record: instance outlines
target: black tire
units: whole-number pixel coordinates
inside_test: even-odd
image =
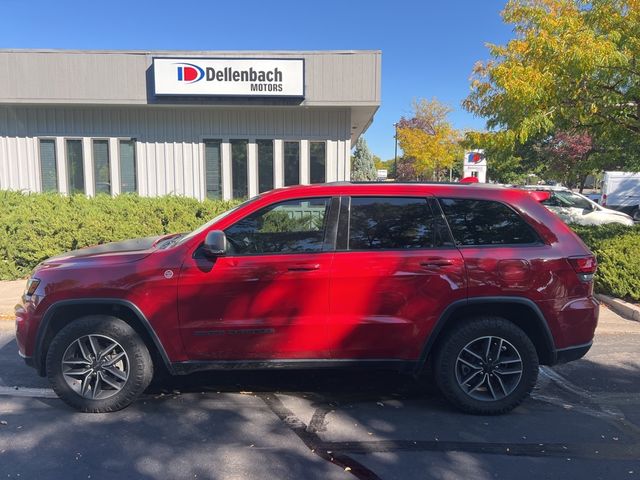
[[[537,380],[539,362],[535,347],[524,331],[514,324],[503,318],[490,316],[483,316],[470,319],[448,333],[439,344],[435,355],[434,372],[436,382],[442,394],[455,406],[464,412],[485,415],[493,415],[506,413],[518,406],[531,392]],[[469,351],[488,344],[486,357],[481,351],[476,350],[485,360],[477,360]],[[505,353],[504,362],[491,363],[498,349]],[[468,368],[466,360],[479,362]],[[521,368],[521,376],[512,375]],[[471,377],[472,381],[466,380]]]
[[[636,222],[640,222],[640,207],[636,207],[630,214],[634,221]]]
[[[96,315],[84,317],[73,321],[58,332],[50,344],[46,358],[46,368],[47,376],[55,393],[67,404],[80,411],[92,413],[100,413],[118,411],[128,406],[147,388],[153,377],[153,363],[149,352],[144,342],[132,327],[122,320],[111,316]],[[89,378],[87,391],[82,395],[84,381],[77,379],[75,388],[67,382],[72,380],[69,364],[78,361],[84,363],[77,368],[87,371],[91,368],[93,373],[93,365],[84,365],[95,361],[99,363],[87,346],[92,347],[91,339],[96,343],[108,346],[103,349],[108,351],[109,342],[117,342],[116,346],[110,355],[101,360],[103,363],[95,367],[96,371]],[[110,383],[98,381],[98,374],[102,380],[107,376],[106,372],[97,373],[101,368],[115,370],[127,379],[120,379],[109,375],[110,382],[117,384],[112,387]],[[82,352],[81,341],[92,362],[77,355],[71,359],[73,351]],[[124,353],[115,365],[108,365],[113,358]],[[96,396],[102,395],[107,398],[86,398],[92,395],[93,390]],[[93,382],[99,388],[91,388],[91,377]],[[63,357],[66,361],[63,368]],[[88,378],[84,375],[77,378]],[[82,390],[77,392],[74,388]]]

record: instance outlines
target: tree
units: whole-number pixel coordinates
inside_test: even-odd
[[[448,116],[451,112],[451,108],[434,99],[430,100],[421,99],[413,103],[414,116],[410,118],[402,117],[398,123],[397,128],[398,142],[404,153],[402,162],[408,165],[398,166],[398,177],[407,174],[415,175],[417,181],[427,176],[438,180],[441,170],[451,168],[457,160],[461,160],[463,152],[460,143],[460,134],[456,131],[448,120]]]
[[[589,136],[593,158],[602,165],[612,161],[611,157],[624,158],[626,163],[637,165],[640,142],[640,9],[640,0],[509,0],[503,12],[504,21],[514,25],[515,37],[505,45],[489,45],[492,61],[475,65],[471,83],[471,93],[462,104],[468,111],[487,118],[487,126],[491,130],[512,132],[515,147],[538,141],[546,143],[562,133],[583,139]]]
[[[580,186],[580,192],[584,187],[586,176],[593,171],[593,165],[589,163],[589,158],[594,152],[592,139],[588,133],[566,132],[560,131],[535,146],[545,163],[547,174],[554,177],[565,185],[572,188],[576,186]]]
[[[374,163],[373,158],[364,138],[360,137],[357,142],[351,161],[351,179],[354,181],[373,181],[377,179],[377,174]]]

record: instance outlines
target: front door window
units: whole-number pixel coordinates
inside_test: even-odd
[[[230,227],[225,231],[230,249],[229,254],[236,255],[303,253],[321,252],[323,248],[329,198],[314,198],[312,199],[293,200],[274,204],[248,216]]]

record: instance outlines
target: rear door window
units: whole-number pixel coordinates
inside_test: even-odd
[[[439,201],[457,244],[461,246],[506,245],[535,244],[541,243],[539,236],[513,209],[500,202],[485,200],[450,198],[441,198]]]
[[[440,215],[436,215],[429,199],[425,198],[401,197],[351,197],[348,231],[348,250],[376,250],[433,248],[447,243],[452,244]]]

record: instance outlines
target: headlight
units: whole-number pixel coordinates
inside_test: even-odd
[[[26,296],[30,296],[34,294],[36,290],[40,283],[40,280],[36,278],[30,278],[27,283],[25,294]]]

